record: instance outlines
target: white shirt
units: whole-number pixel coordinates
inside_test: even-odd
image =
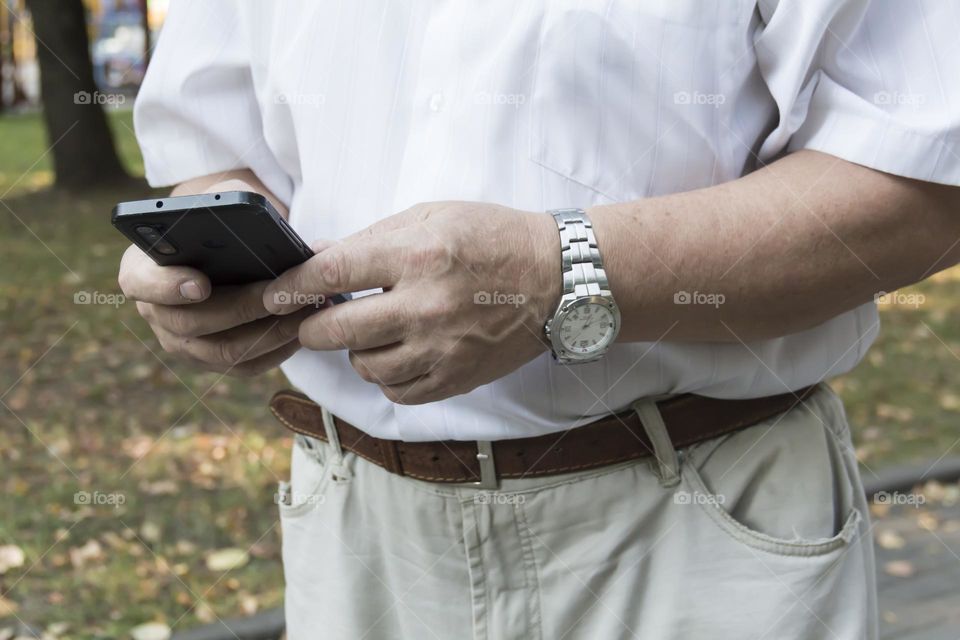
[[[943,0],[661,0],[487,0],[435,2],[408,0],[327,1],[174,0],[136,106],[136,125],[150,183],[158,187],[234,168],[250,167],[291,209],[291,223],[305,239],[340,238],[419,202],[450,199],[494,202],[524,210],[581,207],[684,191],[732,180],[797,148],[816,149],[878,170],[933,182],[960,184],[959,2]],[[799,334],[746,344],[618,343],[599,363],[564,367],[545,354],[503,378],[459,397],[420,406],[393,405],[354,372],[345,352],[299,352],[282,367],[292,383],[331,411],[376,436],[407,440],[514,438],[563,430],[628,407],[638,396],[690,392],[727,399],[776,394],[846,372],[860,360],[879,330],[877,308],[869,303]]]

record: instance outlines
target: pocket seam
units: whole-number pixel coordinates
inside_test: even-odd
[[[323,502],[325,492],[330,480],[332,467],[326,458],[322,464],[306,451],[302,451],[309,463],[321,466],[322,470],[320,477],[315,481],[308,491],[302,492],[305,497],[309,496],[307,500],[298,504],[292,505],[278,504],[280,516],[288,519],[301,517]],[[291,476],[291,491],[293,489]],[[296,444],[294,446],[301,446]]]
[[[832,552],[847,546],[852,540],[854,533],[862,518],[860,512],[854,507],[850,508],[839,532],[830,537],[816,540],[789,540],[775,537],[753,529],[737,520],[719,504],[709,501],[707,503],[699,502],[697,504],[728,538],[737,544],[753,550],[766,552],[782,557],[803,557],[814,558],[827,556]],[[694,467],[688,465],[682,471],[682,481],[695,490],[707,495],[714,496],[713,492],[709,491]]]

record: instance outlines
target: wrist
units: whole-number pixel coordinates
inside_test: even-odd
[[[534,260],[527,276],[531,280],[527,289],[531,292],[531,301],[535,326],[531,327],[544,344],[548,346],[544,333],[544,325],[554,314],[562,297],[563,283],[560,240],[556,222],[551,214],[544,212],[534,212],[527,216],[527,234],[532,243],[531,254]]]

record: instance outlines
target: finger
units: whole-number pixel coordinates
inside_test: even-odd
[[[264,281],[247,285],[232,287],[218,287],[207,300],[200,304],[186,306],[168,305],[151,305],[144,303],[138,303],[138,309],[152,326],[161,328],[175,335],[186,337],[194,337],[216,333],[246,324],[270,315],[263,305],[263,292],[269,281]]]
[[[422,354],[416,354],[411,346],[399,344],[375,349],[359,351],[350,351],[349,356],[350,363],[364,381],[383,386],[397,385],[408,382],[429,373],[431,366],[430,360]]]
[[[387,399],[394,403],[404,405],[415,405],[439,401],[455,394],[439,378],[435,373],[429,373],[409,381],[392,385],[380,385],[381,391]]]
[[[410,324],[409,313],[406,306],[398,301],[397,294],[385,293],[359,298],[323,309],[301,323],[299,335],[301,344],[306,348],[319,351],[330,350],[365,350],[392,344],[401,341],[407,336]]]
[[[294,311],[318,294],[328,295],[352,292],[395,285],[399,278],[400,247],[385,239],[393,237],[388,235],[377,238],[368,238],[336,244],[319,253],[302,264],[287,271],[268,286],[264,294],[264,306],[272,313],[280,315]]]
[[[370,225],[346,237],[343,242],[351,242],[359,239],[368,238],[410,226],[418,221],[415,208],[411,208],[377,221]]]
[[[247,362],[296,340],[299,326],[307,312],[282,318],[266,318],[216,334],[194,338],[183,337],[171,334],[162,329],[156,329],[157,336],[166,351],[211,365],[231,367]]]
[[[234,367],[227,373],[241,377],[249,377],[263,373],[279,366],[299,351],[301,347],[297,341],[292,341],[286,345],[269,353]]]
[[[231,192],[235,191],[254,192],[257,190],[248,182],[237,178],[233,178],[214,183],[207,188],[203,193]]]
[[[336,244],[336,241],[331,240],[327,239],[317,239],[310,243],[310,248],[315,254],[319,253]]]
[[[298,342],[294,340],[286,345],[251,360],[233,366],[210,364],[187,357],[183,359],[193,367],[207,371],[211,371],[237,377],[250,377],[262,374],[278,366],[295,354],[301,348]]]
[[[189,304],[205,300],[210,294],[212,288],[207,276],[193,268],[181,266],[159,266],[137,246],[131,245],[124,253],[121,262],[118,280],[121,289],[127,298],[156,304],[177,305]]]

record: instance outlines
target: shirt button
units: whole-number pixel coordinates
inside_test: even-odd
[[[438,92],[431,95],[429,103],[429,107],[431,111],[436,112],[441,111],[442,107],[443,97],[442,93]]]

